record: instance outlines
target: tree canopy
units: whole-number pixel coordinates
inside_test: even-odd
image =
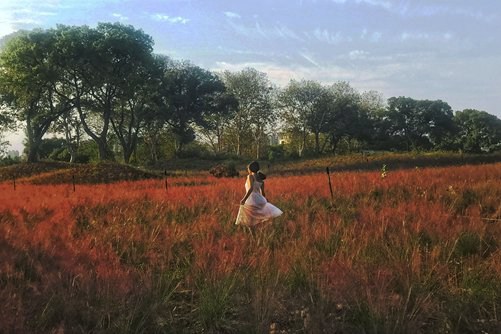
[[[406,96],[392,97],[385,101],[381,93],[375,91],[359,92],[347,82],[341,81],[328,85],[312,80],[292,80],[283,88],[274,86],[266,74],[253,68],[215,73],[184,60],[173,60],[166,56],[153,53],[154,40],[140,29],[118,23],[100,23],[96,27],[59,25],[52,29],[38,29],[18,32],[1,41],[0,62],[0,131],[22,127],[26,134],[27,161],[33,161],[48,156],[47,149],[54,147],[44,142],[48,133],[59,135],[72,162],[92,145],[99,160],[113,160],[154,162],[171,154],[179,156],[192,147],[199,153],[226,154],[261,159],[271,152],[300,156],[366,148],[389,150],[426,150],[449,149],[471,152],[490,152],[501,148],[501,122],[496,116],[473,109],[454,112],[447,102],[440,100],[417,100]]]

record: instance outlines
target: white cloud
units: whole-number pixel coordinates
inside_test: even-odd
[[[365,3],[373,6],[377,6],[382,7],[386,9],[390,9],[391,8],[391,4],[389,1],[373,0],[356,0],[357,3]]]
[[[299,52],[300,56],[306,60],[311,64],[317,67],[321,67],[320,66],[318,62],[314,60],[313,55],[309,54],[311,53],[303,52]]]
[[[380,41],[382,37],[382,33],[378,31],[376,31],[369,33],[369,32],[365,27],[360,34],[360,39],[364,40],[368,40],[371,42],[378,42]]]
[[[495,12],[491,12],[487,13],[477,8],[472,1],[473,6],[467,6],[459,4],[448,5],[444,4],[438,4],[434,3],[430,4],[413,4],[406,2],[391,9],[405,17],[430,17],[442,15],[447,15],[460,17],[457,19],[467,18],[490,23],[495,22],[499,20],[499,14]]]
[[[364,59],[366,59],[369,55],[369,53],[365,51],[361,50],[353,50],[349,52],[349,58],[353,60]]]
[[[224,15],[229,18],[234,19],[239,19],[242,17],[239,14],[234,12],[227,11],[223,13],[225,14]]]
[[[334,34],[330,33],[327,29],[324,29],[316,28],[313,33],[313,36],[318,40],[324,43],[333,44],[338,44],[345,40],[344,39],[342,35],[339,31]]]
[[[185,24],[189,22],[190,20],[186,18],[180,17],[181,16],[172,17],[168,15],[158,13],[156,14],[152,14],[150,17],[154,20],[156,21],[167,22],[174,24]]]
[[[438,32],[434,33],[418,32],[410,32],[404,31],[399,36],[400,40],[405,42],[408,41],[420,41],[443,42],[450,42],[454,37],[452,33],[448,32],[442,33]]]
[[[371,6],[380,7],[387,9],[391,9],[392,5],[390,1],[378,0],[332,0],[330,1],[339,4],[347,4],[351,3],[362,4],[366,4]]]
[[[430,37],[431,36],[427,33],[414,33],[404,32],[400,34],[400,39],[404,41],[411,40],[420,40],[429,39]]]
[[[112,16],[119,20],[120,21],[125,21],[129,20],[129,18],[121,14],[117,13],[114,13],[110,15]]]
[[[280,26],[275,27],[275,31],[278,36],[279,37],[285,39],[294,39],[299,41],[303,41],[304,40],[300,37],[292,30],[286,26],[282,25],[278,25]]]

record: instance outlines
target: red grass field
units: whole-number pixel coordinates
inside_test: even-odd
[[[501,163],[487,165],[390,171],[383,179],[380,172],[345,172],[331,174],[334,195],[332,200],[326,174],[280,177],[270,174],[267,183],[267,198],[285,212],[272,223],[250,231],[234,225],[239,201],[244,195],[244,179],[218,179],[210,177],[169,177],[167,190],[163,179],[96,185],[52,185],[13,184],[5,181],[0,186],[0,333],[374,333],[501,333]]]

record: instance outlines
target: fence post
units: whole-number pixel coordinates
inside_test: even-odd
[[[167,192],[168,188],[167,175],[167,172],[164,168],[164,181],[165,189]]]
[[[73,192],[77,191],[76,190],[75,183],[75,176],[76,175],[72,174],[72,182]]]
[[[334,198],[332,186],[331,182],[330,175],[329,167],[326,167],[326,171],[328,178],[328,182],[331,196],[331,200],[332,202]]]
[[[16,189],[16,180],[14,175],[12,176],[13,180],[13,187],[15,191]]]

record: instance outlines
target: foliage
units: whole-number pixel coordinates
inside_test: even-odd
[[[229,133],[234,145],[234,151],[238,156],[242,155],[245,146],[254,147],[253,153],[255,153],[256,159],[260,159],[262,143],[266,133],[275,120],[275,115],[272,108],[272,87],[266,73],[260,72],[252,68],[247,68],[235,73],[225,71],[222,75],[223,81],[227,88],[229,94],[236,100],[237,106],[232,111],[230,119],[230,129]],[[253,141],[249,141],[252,137]]]
[[[485,112],[471,109],[467,109],[455,113],[454,120],[459,128],[458,141],[459,147],[466,152],[480,153],[481,152],[490,152],[501,149],[501,120],[496,117]]]
[[[236,169],[234,164],[229,163],[227,164],[219,164],[213,167],[209,170],[209,173],[214,176],[219,178],[222,177],[234,177],[239,175],[238,171]]]
[[[72,161],[115,160],[142,165],[153,165],[174,156],[179,157],[205,155],[207,148],[217,155],[232,154],[240,158],[262,158],[270,154],[273,159],[280,155],[276,148],[269,149],[279,137],[284,145],[284,156],[317,157],[327,153],[341,154],[370,149],[377,150],[418,151],[453,150],[475,153],[493,152],[501,148],[501,121],[494,115],[472,109],[453,112],[448,103],[441,100],[417,100],[406,96],[392,97],[385,101],[380,93],[375,91],[360,92],[343,80],[327,86],[312,80],[290,81],[284,89],[273,86],[266,74],[250,67],[237,72],[213,73],[185,60],[175,61],[164,55],[153,55],[153,39],[140,29],[118,23],[99,23],[96,27],[59,25],[55,28],[44,30],[21,31],[7,38],[0,54],[0,132],[22,126],[27,136],[27,160],[33,162],[48,155],[42,145],[48,130],[64,136],[65,150],[53,153],[52,158]],[[95,142],[97,156],[78,153],[89,149],[86,140]],[[185,152],[189,146],[201,148],[202,153]]]
[[[439,147],[442,141],[454,134],[453,114],[451,108],[447,103],[440,100],[433,101],[425,100],[417,100],[407,97],[393,97],[388,100],[388,108],[383,117],[386,123],[387,135],[394,138],[398,148],[404,148],[408,150],[429,149],[433,147]]]

